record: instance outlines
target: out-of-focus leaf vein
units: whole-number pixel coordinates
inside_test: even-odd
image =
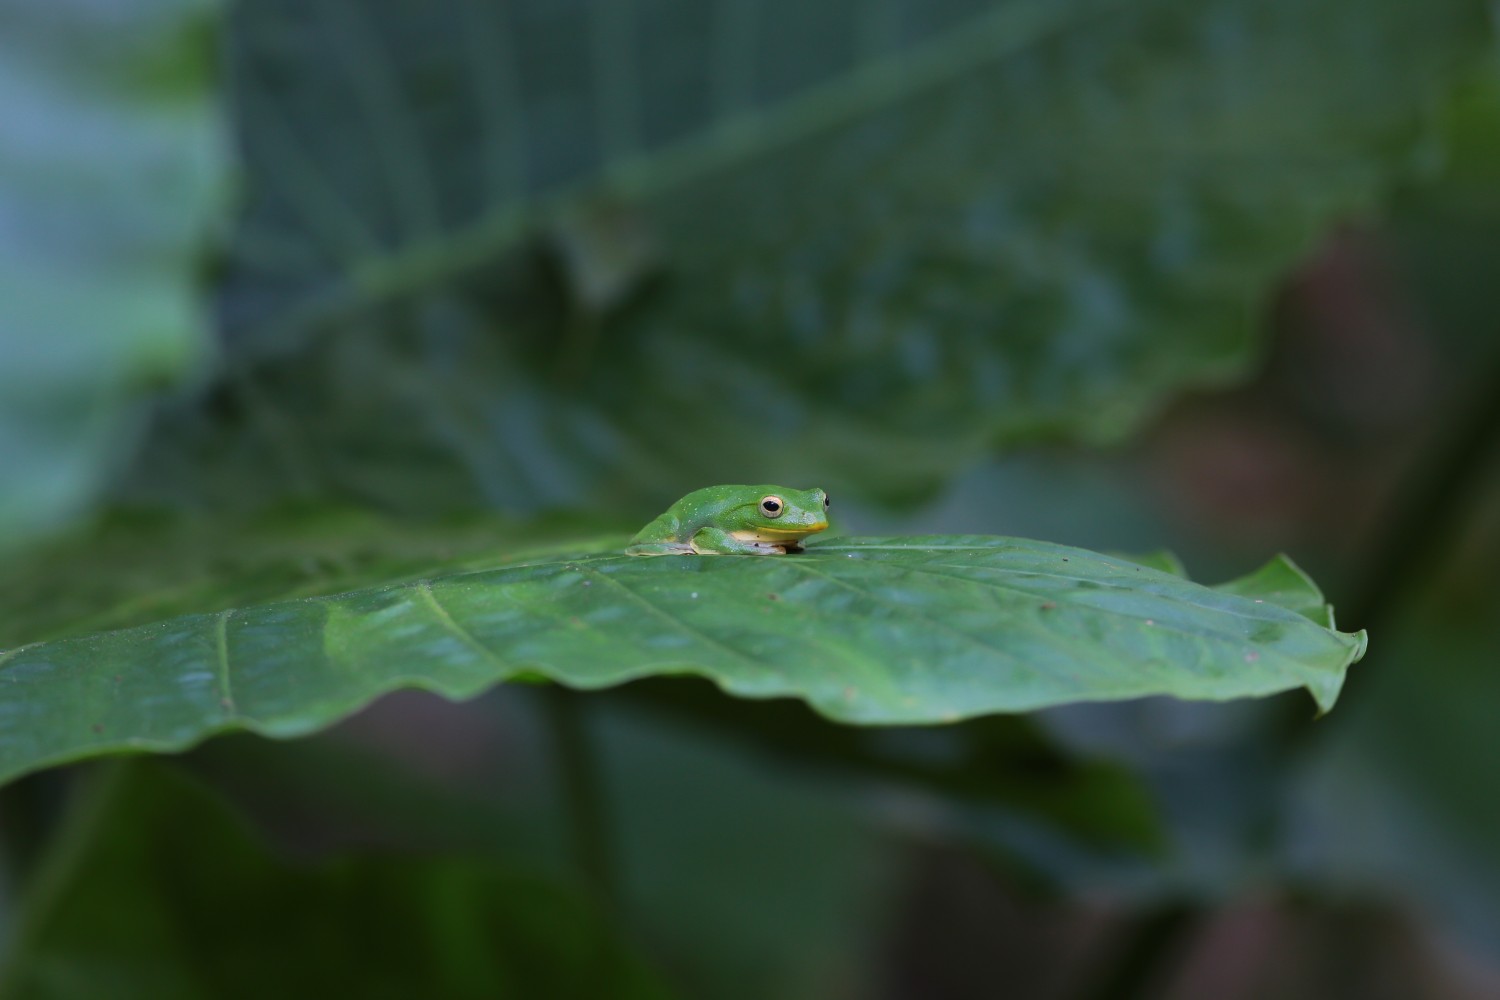
[[[268,175],[277,181],[278,194],[286,198],[300,218],[305,233],[346,272],[352,272],[359,262],[380,253],[379,242],[354,209],[334,188],[315,161],[304,153],[291,127],[263,86],[249,81],[238,89],[241,113],[254,119],[257,139],[250,147],[247,155],[261,159]],[[254,73],[247,60],[241,73]]]
[[[505,19],[510,6],[487,3],[483,0],[461,0],[468,57],[466,61],[478,106],[484,110],[479,117],[491,200],[500,204],[520,197],[524,191],[529,150],[529,141],[516,73],[517,62],[513,32]]]
[[[408,237],[422,239],[436,239],[441,229],[434,185],[411,109],[396,84],[396,73],[364,5],[356,0],[321,0],[321,5],[333,28],[335,59],[346,68],[350,86],[365,114],[367,127],[379,152],[379,161]]]
[[[251,334],[253,340],[273,347],[306,330],[336,319],[354,309],[408,295],[489,261],[522,236],[535,217],[546,217],[587,192],[603,190],[624,197],[638,198],[686,184],[696,178],[796,142],[902,97],[914,96],[1066,29],[1075,19],[1121,6],[1125,0],[1086,0],[1061,9],[1053,3],[1025,2],[1010,3],[969,23],[932,38],[891,59],[856,67],[843,78],[813,88],[768,110],[741,110],[699,133],[647,153],[601,164],[598,175],[525,203],[497,203],[470,226],[361,260],[345,282],[321,289],[293,303]]]
[[[713,53],[713,78],[714,106],[721,117],[726,120],[746,112],[753,104],[755,46],[746,42],[757,37],[759,3],[754,0],[718,0],[714,3],[715,23]]]
[[[639,77],[635,62],[636,44],[631,32],[632,17],[636,12],[634,0],[617,0],[617,2],[590,5],[589,11],[594,50],[592,64],[595,68],[602,150],[606,162],[631,158],[638,154],[640,146],[639,131]]]

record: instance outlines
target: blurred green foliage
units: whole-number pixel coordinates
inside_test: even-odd
[[[193,288],[210,232],[228,206],[228,126],[212,63],[217,5],[203,0],[156,0],[143,6],[5,3],[0,17],[0,378],[0,554],[68,523],[90,505],[122,455],[138,446],[145,399],[201,362],[209,346],[205,311]]]
[[[634,963],[586,899],[532,877],[456,860],[367,859],[308,865],[284,865],[269,854],[212,798],[166,769],[137,762],[95,775],[61,837],[69,843],[64,862],[39,876],[49,880],[48,906],[31,910],[17,934],[19,949],[0,983],[7,997],[108,996],[150,998],[324,996],[367,982],[359,991],[373,996],[574,997],[660,997],[668,995],[656,978]]]
[[[236,119],[247,154],[247,199],[217,299],[231,374],[212,392],[168,406],[125,491],[132,500],[229,506],[286,495],[332,495],[414,515],[484,504],[520,514],[560,506],[626,504],[642,516],[704,482],[817,481],[836,494],[911,501],[997,444],[1044,438],[1120,439],[1178,389],[1243,373],[1253,356],[1255,307],[1321,231],[1420,166],[1432,147],[1431,112],[1484,26],[1482,3],[1347,3],[895,2],[657,2],[623,14],[599,4],[456,4],[429,12],[398,3],[262,3],[238,8],[230,30]]]
[[[684,491],[715,480],[824,485],[855,529],[1031,534],[1113,551],[1176,550],[1196,577],[1231,578],[1283,547],[1327,582],[1343,629],[1371,628],[1376,651],[1350,673],[1346,706],[1314,723],[1304,698],[1206,707],[1154,700],[925,729],[845,730],[793,706],[744,703],[688,682],[657,681],[571,701],[522,690],[460,707],[401,697],[305,743],[219,740],[166,765],[45,772],[0,790],[0,910],[11,996],[226,996],[286,992],[595,995],[829,998],[1040,996],[1493,996],[1500,987],[1499,751],[1488,721],[1500,651],[1496,295],[1500,246],[1500,92],[1488,6],[1480,0],[1006,0],[269,2],[0,0],[0,648],[207,610],[423,578],[634,527]],[[299,665],[285,662],[271,680],[296,689]],[[1360,920],[1348,900],[1402,920]]]

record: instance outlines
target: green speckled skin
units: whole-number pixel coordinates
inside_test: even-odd
[[[821,489],[799,490],[771,485],[724,485],[702,488],[683,497],[645,527],[633,539],[625,551],[630,555],[720,554],[778,555],[801,550],[800,540],[827,528],[828,495]],[[770,497],[780,504],[780,516],[770,517],[761,504]]]

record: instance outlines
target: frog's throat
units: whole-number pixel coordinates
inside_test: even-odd
[[[825,521],[812,525],[791,526],[781,527],[764,526],[730,532],[731,537],[743,541],[775,542],[804,537],[825,530],[829,526]]]

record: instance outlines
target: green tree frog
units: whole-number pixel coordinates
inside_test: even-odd
[[[767,485],[723,485],[699,489],[683,497],[645,527],[633,539],[625,551],[630,555],[718,554],[778,555],[801,550],[800,540],[827,528],[828,497],[822,489],[799,490]]]

